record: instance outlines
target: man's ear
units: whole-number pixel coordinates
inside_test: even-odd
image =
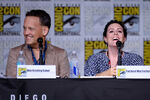
[[[43,26],[42,28],[42,32],[43,36],[46,36],[48,34],[49,30],[50,29],[46,26]]]

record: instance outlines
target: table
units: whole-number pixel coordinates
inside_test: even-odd
[[[105,78],[83,79],[63,79],[59,78],[60,79],[22,79],[16,80],[18,79],[0,79],[0,100],[149,100],[150,96],[150,80],[148,79],[123,79]]]

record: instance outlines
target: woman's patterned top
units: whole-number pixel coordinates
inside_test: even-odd
[[[108,68],[109,70],[109,59],[106,55],[106,53],[102,52],[104,53],[97,53],[89,57],[85,65],[84,70],[84,75],[87,76],[93,76],[97,74],[98,73],[106,71]],[[142,57],[136,54],[127,52],[124,52],[124,55],[122,57],[122,65],[144,65],[144,61]]]

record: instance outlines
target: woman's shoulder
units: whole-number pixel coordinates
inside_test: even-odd
[[[143,58],[139,55],[135,53],[124,52],[124,56],[125,54],[124,59],[126,61],[128,61],[133,64],[130,65],[143,65],[144,63],[144,62]]]
[[[136,58],[143,58],[141,56],[135,53],[125,52],[124,53],[125,57]]]
[[[97,53],[96,53],[92,55],[87,59],[90,60],[95,60],[102,59],[106,59],[107,57],[105,53],[106,52],[99,52]]]
[[[105,57],[106,56],[105,52],[100,52],[96,53],[90,56],[93,57]]]

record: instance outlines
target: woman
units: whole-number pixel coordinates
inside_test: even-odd
[[[112,21],[108,22],[104,29],[103,35],[104,41],[106,44],[108,48],[108,50],[104,52],[100,52],[93,55],[89,57],[85,65],[84,72],[85,76],[116,76],[116,67],[118,63],[118,49],[116,43],[117,41],[121,41],[123,45],[126,40],[127,36],[127,30],[123,23],[120,22],[115,20],[110,20]],[[121,55],[122,65],[144,65],[144,62],[141,56],[138,55],[133,53],[125,52],[121,50]]]

